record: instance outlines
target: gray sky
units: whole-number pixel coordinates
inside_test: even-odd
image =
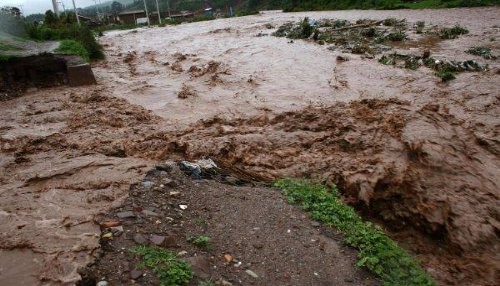
[[[24,14],[27,15],[35,13],[43,13],[47,10],[52,9],[52,0],[0,0],[0,6],[14,6],[18,7],[22,9]],[[92,5],[96,2],[99,3],[99,0],[93,1],[95,0],[75,0],[77,8],[82,8],[87,6]],[[57,0],[57,2],[61,2],[65,5],[66,9],[72,9],[72,0]],[[109,0],[100,0],[101,3],[107,2]],[[60,10],[62,10],[62,6],[59,4]]]

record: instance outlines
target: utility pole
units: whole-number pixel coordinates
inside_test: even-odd
[[[150,22],[149,15],[147,7],[146,0],[143,0],[144,6],[145,11],[147,19],[148,27],[150,26]]]
[[[169,0],[167,0],[167,5],[168,15],[170,19],[171,17],[171,13],[170,9]]]
[[[56,15],[57,16],[59,16],[59,11],[58,7],[57,0],[52,0],[54,12]]]
[[[77,21],[78,25],[81,25],[80,22],[77,11],[76,7],[75,0],[72,0],[73,5],[74,9],[74,11]]]
[[[159,26],[161,24],[161,20],[159,6],[158,0],[156,0],[156,4],[158,16],[158,22]]]

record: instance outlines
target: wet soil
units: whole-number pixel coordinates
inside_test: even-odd
[[[174,253],[192,264],[196,276],[189,285],[197,285],[201,281],[209,281],[218,285],[378,285],[374,278],[355,266],[356,252],[341,244],[342,237],[331,230],[314,223],[299,209],[288,204],[278,190],[244,183],[232,177],[219,176],[214,180],[194,180],[182,172],[174,162],[149,171],[142,182],[131,187],[128,198],[122,206],[96,218],[97,222],[102,225],[103,234],[110,232],[105,226],[110,224],[123,226],[113,237],[101,239],[101,253],[96,262],[82,271],[86,285],[95,285],[96,281],[105,280],[112,285],[128,284],[157,285],[156,276],[147,269],[136,268],[140,260],[129,251],[133,246],[148,244],[153,246],[158,245]],[[205,247],[196,246],[188,242],[189,238],[202,235],[210,237],[209,245]],[[134,217],[123,218],[124,212],[130,212]],[[251,277],[246,270],[252,270],[258,277]],[[179,206],[187,206],[183,211]]]
[[[440,42],[431,50],[436,58],[463,60],[470,59],[485,60],[465,53],[470,46],[486,45],[498,54],[500,31],[496,22],[499,8],[404,11],[354,11],[281,14],[275,13],[160,28],[111,32],[101,39],[106,48],[107,60],[93,65],[99,87],[52,88],[29,92],[23,97],[2,102],[0,109],[0,250],[0,284],[70,284],[80,279],[77,269],[98,257],[100,230],[94,219],[125,202],[139,201],[138,197],[127,198],[131,184],[140,182],[153,165],[168,159],[198,159],[207,155],[235,177],[249,181],[267,182],[280,177],[303,177],[323,180],[340,185],[347,201],[356,206],[365,216],[378,222],[404,247],[411,251],[441,285],[495,285],[499,274],[499,227],[500,127],[499,60],[488,60],[489,70],[481,73],[464,73],[448,84],[439,83],[431,70],[412,71],[385,66],[357,55],[346,55],[312,43],[263,36],[282,23],[306,17],[329,17],[356,20],[360,18],[381,19],[389,17],[407,18],[410,23],[421,20],[450,27],[458,20],[472,32],[454,40]],[[200,227],[190,220],[196,215],[219,222],[234,220],[239,210],[219,207],[203,211],[201,197],[207,187],[211,204],[242,199],[233,192],[257,192],[271,201],[283,199],[271,189],[227,186],[211,181],[190,182],[174,176],[192,191],[182,190],[199,214],[185,212],[186,233],[178,233],[185,238],[199,231],[220,238],[223,226]],[[209,258],[211,265],[219,265],[221,252],[234,251],[240,260],[251,252],[244,247],[238,248],[228,240],[216,239],[216,253],[198,252]],[[281,212],[297,216],[299,229],[317,231],[291,207],[280,204]],[[250,278],[225,270],[214,276],[235,281]],[[146,232],[159,234],[164,231],[145,224]],[[194,256],[195,250],[180,239],[188,254]],[[400,48],[420,54],[411,44]],[[335,263],[352,260],[349,252]],[[249,213],[254,199],[242,208]],[[338,55],[346,57],[349,61],[335,61]],[[117,240],[130,244],[125,234]],[[280,216],[277,221],[288,221],[288,216]],[[263,273],[272,273],[264,264]],[[257,267],[250,269],[260,274]]]

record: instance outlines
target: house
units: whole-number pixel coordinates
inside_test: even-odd
[[[133,10],[129,11],[125,11],[118,14],[118,21],[122,24],[137,24],[137,19],[146,18],[146,13],[142,10]]]

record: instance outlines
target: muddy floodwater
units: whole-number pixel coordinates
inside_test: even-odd
[[[31,91],[22,97],[3,102],[0,107],[0,285],[71,284],[79,279],[77,269],[92,261],[97,254],[99,228],[93,221],[94,216],[122,203],[131,184],[137,182],[154,163],[172,159],[209,157],[238,177],[265,182],[284,177],[314,178],[337,184],[341,188],[347,201],[355,206],[368,218],[380,223],[392,237],[420,260],[424,268],[442,285],[494,285],[499,278],[500,188],[500,61],[467,54],[466,50],[474,46],[490,46],[493,54],[500,55],[500,8],[467,9],[311,12],[297,13],[264,12],[259,15],[171,26],[107,32],[99,39],[105,48],[106,60],[92,64],[99,85],[81,88],[61,87]],[[460,23],[470,33],[451,40],[424,40],[423,36],[409,31],[409,40],[393,48],[398,52],[420,55],[427,49],[435,59],[462,61],[472,59],[488,65],[487,71],[459,73],[454,80],[444,84],[428,67],[412,70],[383,65],[365,56],[349,54],[309,41],[270,36],[279,25],[305,17],[313,19],[380,20],[391,17],[407,20],[409,27],[421,20],[429,26],[449,27]],[[341,55],[348,60],[336,60]]]

